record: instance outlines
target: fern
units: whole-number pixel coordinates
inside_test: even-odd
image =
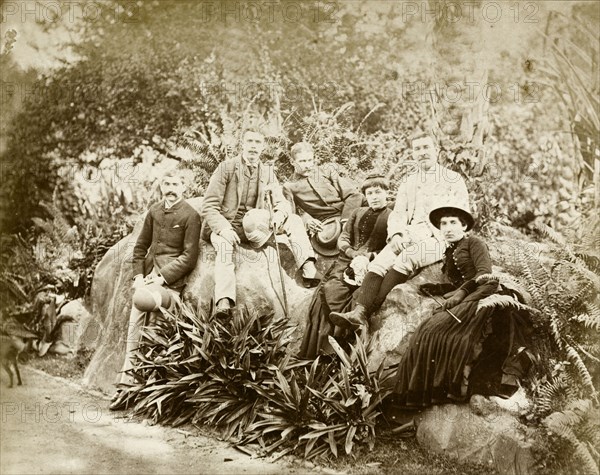
[[[600,327],[600,305],[598,301],[600,278],[587,263],[596,261],[580,257],[590,255],[586,249],[581,248],[581,243],[586,241],[580,236],[570,239],[547,226],[540,225],[537,229],[555,245],[542,254],[527,253],[525,249],[518,248],[516,263],[518,280],[532,296],[532,305],[543,318],[541,322],[550,336],[550,354],[540,361],[545,361],[547,373],[542,382],[532,387],[536,403],[536,411],[539,416],[555,413],[560,422],[550,419],[552,430],[573,444],[578,458],[590,469],[593,451],[578,430],[581,424],[586,425],[577,419],[573,412],[566,412],[571,403],[580,399],[598,402],[597,386],[600,360],[600,346],[598,342]],[[489,301],[490,305],[513,305],[512,302]],[[563,362],[553,364],[556,359]]]
[[[541,382],[537,385],[537,398],[535,399],[536,411],[539,415],[546,415],[553,411],[553,408],[565,401],[574,399],[576,395],[572,378],[565,372],[561,372],[548,380],[546,376],[543,377]]]
[[[477,309],[477,313],[484,309],[491,308],[511,308],[517,310],[521,310],[534,313],[538,313],[537,309],[531,307],[527,305],[521,303],[516,299],[512,296],[506,295],[493,294],[479,301]]]
[[[597,475],[599,473],[598,464],[599,460],[597,448],[599,427],[598,416],[598,411],[591,400],[583,400],[579,399],[570,402],[566,409],[563,411],[553,413],[546,418],[544,422],[548,429],[560,437],[568,441],[574,448],[574,455],[581,464],[584,473]]]
[[[564,345],[567,356],[569,359],[575,366],[580,376],[583,383],[590,389],[591,393],[595,396],[596,391],[590,373],[578,352],[569,344],[565,343]]]
[[[586,312],[573,317],[573,319],[582,323],[583,323],[586,328],[593,329],[600,332],[600,307],[594,303],[588,301],[584,306]]]

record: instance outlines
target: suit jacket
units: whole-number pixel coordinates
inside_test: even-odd
[[[432,225],[428,218],[429,212],[437,207],[450,206],[454,203],[468,203],[468,191],[464,180],[460,174],[436,164],[433,169],[423,177],[420,173],[413,173],[402,179],[398,189],[394,208],[388,220],[388,239],[397,234],[403,235],[408,241],[417,242],[427,237],[434,236],[439,240],[443,240],[440,231]],[[416,209],[417,205],[416,196],[419,180],[427,180],[421,190],[420,202],[423,209]],[[426,216],[425,221],[417,221],[414,216]]]
[[[243,183],[242,177],[244,165],[241,156],[221,162],[218,166],[211,178],[205,193],[200,213],[203,220],[201,237],[205,240],[210,240],[211,231],[217,234],[228,228],[232,228],[231,223],[234,219],[240,206]],[[287,217],[291,212],[290,204],[284,198],[281,187],[275,173],[274,166],[258,162],[258,191],[256,208],[268,209],[267,191],[271,189],[274,206],[274,211],[282,211]]]
[[[351,257],[349,250],[370,253],[377,253],[383,249],[386,245],[387,225],[387,221],[392,210],[387,207],[381,211],[377,218],[372,230],[365,240],[361,242],[361,221],[370,208],[368,207],[361,207],[353,211],[349,219],[345,224],[343,230],[338,239],[338,247],[343,255],[349,258]]]
[[[334,216],[339,216],[344,220],[349,219],[352,212],[363,204],[364,197],[352,180],[340,177],[338,173],[330,167],[319,167],[307,177],[294,173],[289,182],[283,185],[284,195],[292,206],[292,210],[302,217],[304,224],[311,218],[322,220]]]
[[[195,268],[199,253],[200,225],[200,217],[194,208],[185,201],[181,200],[170,208],[165,210],[164,200],[152,206],[146,215],[141,232],[134,247],[132,263],[134,276],[139,274],[148,275],[154,268],[163,277],[167,286],[174,289],[181,289],[185,284],[185,277]]]

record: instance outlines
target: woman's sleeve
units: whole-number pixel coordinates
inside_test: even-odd
[[[476,279],[482,275],[492,273],[492,263],[488,248],[484,241],[475,237],[471,237],[471,240],[469,244],[469,256],[475,270],[475,276],[461,285],[460,289],[464,289],[467,293],[471,293],[476,289],[477,285]]]

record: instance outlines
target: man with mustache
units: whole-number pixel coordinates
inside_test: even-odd
[[[446,246],[444,239],[439,230],[433,226],[429,220],[429,212],[447,202],[468,202],[468,192],[464,179],[457,173],[437,164],[438,152],[433,137],[424,133],[417,133],[411,138],[412,156],[415,164],[399,185],[394,209],[388,218],[388,244],[368,266],[368,271],[362,284],[356,307],[350,312],[330,314],[330,320],[336,325],[346,328],[356,328],[368,324],[368,318],[383,302],[390,291],[397,285],[406,282],[418,269],[442,260]]]
[[[196,210],[183,199],[185,185],[183,176],[175,171],[164,174],[159,187],[164,200],[150,207],[135,245],[132,260],[134,297],[129,322],[125,359],[121,372],[120,387],[115,394],[109,407],[112,411],[126,407],[128,398],[126,387],[132,383],[132,377],[128,372],[132,367],[132,356],[139,344],[140,330],[149,311],[157,310],[161,306],[168,307],[172,294],[180,294],[186,283],[185,278],[195,268],[199,255],[200,225],[200,217]]]
[[[215,314],[219,316],[229,315],[237,300],[234,256],[236,247],[241,244],[250,244],[259,249],[266,243],[267,232],[258,232],[261,237],[258,241],[253,239],[255,233],[249,233],[248,228],[243,222],[248,212],[254,209],[268,209],[272,199],[273,207],[273,215],[270,223],[255,223],[256,227],[270,229],[277,233],[284,233],[289,236],[292,252],[306,285],[313,286],[317,285],[319,280],[315,262],[315,255],[300,217],[292,213],[290,205],[283,196],[282,190],[272,165],[262,164],[260,157],[265,145],[264,134],[257,127],[250,127],[243,130],[240,156],[221,162],[213,174],[205,193],[201,214],[204,221],[202,227],[202,238],[211,242],[216,251],[214,276],[215,282]]]

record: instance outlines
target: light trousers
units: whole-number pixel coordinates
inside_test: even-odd
[[[407,243],[404,248],[399,254],[395,252],[390,244],[386,245],[383,249],[368,266],[368,271],[373,272],[383,277],[391,268],[405,275],[409,275],[421,268],[439,261],[443,258],[446,247],[445,241],[436,238],[432,236],[416,242]]]
[[[212,244],[215,249],[216,253],[214,272],[215,290],[214,295],[215,303],[224,298],[229,298],[232,302],[236,303],[236,278],[235,273],[237,253],[234,246],[222,237],[212,232],[210,238]],[[297,215],[293,214],[288,217],[276,234],[286,234],[289,236],[290,248],[293,254],[297,267],[301,268],[308,258],[315,258],[315,254],[301,218]]]
[[[132,361],[135,350],[139,347],[140,341],[140,331],[142,327],[151,323],[156,316],[156,312],[144,312],[139,310],[132,304],[129,320],[127,335],[125,359],[121,370],[121,374],[119,382],[128,384],[132,382],[132,377],[126,372],[133,367]],[[179,295],[178,291],[165,287],[170,292],[174,295]]]

